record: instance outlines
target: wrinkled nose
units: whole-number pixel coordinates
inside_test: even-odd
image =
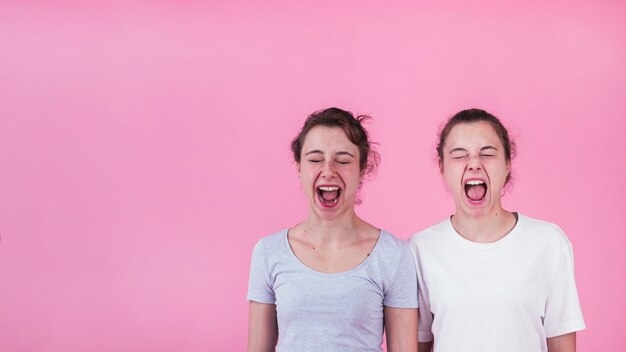
[[[336,171],[335,167],[332,162],[325,162],[323,168],[321,172],[321,176],[327,178],[331,178],[336,176]]]
[[[467,169],[476,171],[477,170],[481,170],[482,168],[482,164],[479,157],[471,157],[468,162]]]

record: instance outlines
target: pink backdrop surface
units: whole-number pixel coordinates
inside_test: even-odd
[[[507,208],[560,224],[574,245],[579,292],[588,329],[579,334],[579,351],[625,351],[626,219],[626,4],[622,1],[523,1],[513,5],[498,1],[354,1],[278,2],[70,1],[4,1],[0,3],[0,325],[0,351],[241,351],[246,344],[247,316],[246,292],[251,248],[260,237],[301,221],[307,213],[306,202],[287,146],[311,111],[333,105],[375,117],[369,128],[383,158],[377,177],[364,185],[360,216],[404,238],[448,216],[454,209],[437,169],[434,151],[437,129],[443,120],[462,108],[482,107],[502,118],[518,141],[519,155],[513,165],[515,180],[504,201]]]

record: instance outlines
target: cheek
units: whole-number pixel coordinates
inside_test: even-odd
[[[509,173],[509,171],[508,167],[504,167],[500,166],[499,167],[491,169],[490,178],[491,183],[493,187],[495,187],[499,188],[503,187],[506,182],[506,179]]]
[[[449,177],[444,177],[444,180],[446,185],[449,190],[452,190],[458,188],[458,186],[459,182],[455,178],[448,176]]]
[[[448,186],[449,187],[456,184],[460,183],[460,179],[462,178],[463,171],[464,170],[449,164],[446,164],[441,167],[441,171],[442,175]]]
[[[343,173],[342,177],[342,181],[346,183],[352,184],[356,184],[360,183],[362,174],[357,170],[352,170],[347,172]]]
[[[451,192],[454,194],[459,190],[459,186],[460,182],[458,178],[457,177],[453,177],[449,172],[443,174],[443,178],[445,183],[445,187],[446,191]]]
[[[299,174],[300,181],[303,186],[309,185],[312,181],[313,182],[312,174],[311,170],[303,169]]]

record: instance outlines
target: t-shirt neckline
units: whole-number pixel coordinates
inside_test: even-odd
[[[322,272],[314,269],[305,264],[297,257],[293,251],[289,242],[288,235],[289,228],[285,228],[282,235],[285,244],[290,255],[299,265],[307,270],[319,275],[328,276],[336,276],[345,275],[353,272],[359,269],[365,265],[373,256],[378,250],[379,245],[383,236],[387,232],[382,229],[379,230],[379,235],[377,240],[369,255],[362,261],[354,267],[344,271],[328,273]]]
[[[506,235],[499,239],[493,242],[484,243],[472,241],[467,239],[457,232],[452,224],[451,220],[452,216],[448,217],[445,222],[446,225],[449,229],[448,233],[452,234],[452,238],[453,236],[457,242],[463,245],[473,247],[479,249],[489,249],[499,247],[508,243],[518,236],[518,233],[522,231],[520,229],[524,226],[525,218],[522,214],[518,212],[514,212],[514,214],[517,214],[517,220],[514,226]]]

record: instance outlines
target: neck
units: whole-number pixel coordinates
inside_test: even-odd
[[[462,212],[457,211],[451,220],[453,226],[458,233],[463,237],[473,242],[486,243],[494,242],[506,236],[514,227],[516,223],[516,218],[514,214],[500,207],[499,209],[490,212],[479,216],[472,216]]]
[[[325,243],[337,243],[347,240],[351,240],[358,235],[359,229],[363,227],[364,221],[357,216],[354,212],[352,212],[333,219],[325,219],[311,213],[309,216],[301,225],[306,233],[307,237],[318,240]]]

